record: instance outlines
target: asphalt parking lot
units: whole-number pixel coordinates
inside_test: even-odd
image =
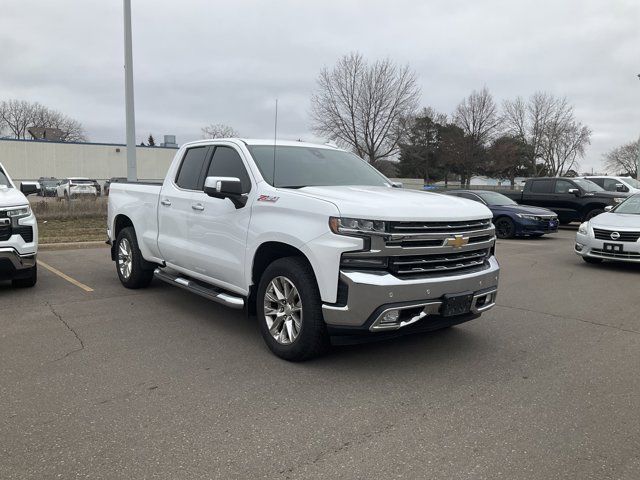
[[[283,361],[268,353],[253,319],[157,281],[148,290],[130,291],[120,286],[106,248],[41,252],[40,280],[33,290],[12,290],[8,284],[0,284],[0,439],[0,478],[238,478],[264,478],[629,479],[640,479],[640,267],[614,264],[588,265],[572,253],[573,228],[544,239],[498,241],[498,255],[502,268],[498,306],[480,319],[442,332],[417,335],[379,343],[336,348],[322,359],[296,364]]]

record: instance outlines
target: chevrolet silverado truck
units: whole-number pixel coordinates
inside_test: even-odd
[[[579,178],[532,178],[526,180],[523,191],[499,191],[504,195],[523,205],[542,207],[557,213],[560,224],[567,224],[574,221],[584,222],[604,212],[607,206],[613,207],[626,199],[629,194],[608,192],[592,181]]]
[[[295,142],[228,139],[192,142],[180,147],[162,184],[123,182],[110,185],[107,232],[118,277],[125,288],[148,287],[153,277],[225,305],[256,314],[263,339],[274,354],[288,360],[303,360],[320,354],[333,342],[349,343],[419,330],[436,330],[474,319],[495,305],[500,267],[494,255],[495,233],[489,208],[474,201],[431,193],[396,188],[388,179],[356,155],[331,146]]]
[[[25,195],[37,193],[40,187],[36,182],[22,182],[21,191],[17,189],[4,167],[0,163],[0,280],[11,280],[14,287],[33,287],[37,281],[37,268],[36,259],[38,244],[38,231],[36,219]]]

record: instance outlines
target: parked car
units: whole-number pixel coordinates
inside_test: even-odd
[[[493,220],[498,238],[512,238],[518,236],[538,237],[550,233],[556,233],[558,228],[558,218],[555,213],[545,208],[523,205],[519,205],[513,200],[498,192],[483,190],[448,190],[443,193],[479,202],[487,206],[493,214]]]
[[[640,182],[632,177],[626,176],[587,176],[581,177],[591,181],[597,184],[605,190],[611,192],[620,192],[634,194],[640,193]]]
[[[93,181],[87,178],[77,177],[68,177],[70,178],[63,179],[57,187],[57,198],[71,199],[81,197],[90,197],[97,198],[97,191]]]
[[[576,235],[575,248],[575,253],[581,256],[587,263],[599,263],[605,260],[610,260],[640,263],[640,194],[636,194],[615,207],[607,207],[607,211],[581,224]]]
[[[102,188],[99,182],[95,179],[91,179],[91,181],[96,189],[96,196],[99,197],[100,197],[102,192]]]
[[[45,197],[55,197],[57,194],[57,187],[59,183],[58,179],[54,177],[39,177],[38,181],[40,188],[38,195]]]
[[[40,185],[36,182],[22,182],[21,191],[17,189],[4,167],[0,163],[0,280],[11,280],[14,287],[33,287],[37,281],[37,265],[36,260],[38,245],[38,229],[36,219],[31,209],[26,195],[39,193]]]
[[[577,178],[569,178],[560,177],[556,178],[533,178],[525,180],[524,191],[499,190],[500,192],[522,205],[536,206],[546,208],[556,213],[561,224],[567,224],[573,221],[586,221],[604,212],[606,206],[614,206],[625,200],[628,194],[607,192],[601,187],[589,180]]]
[[[104,187],[104,194],[105,196],[109,195],[110,185],[113,183],[122,182],[126,182],[128,178],[124,177],[112,177],[106,181]]]
[[[229,139],[199,141],[184,145],[178,150],[163,183],[111,183],[108,207],[108,235],[118,277],[125,288],[145,288],[154,277],[223,304],[256,312],[263,339],[274,354],[289,360],[302,360],[322,353],[333,336],[348,342],[364,337],[377,338],[420,330],[435,330],[470,320],[494,306],[497,293],[499,266],[494,254],[495,233],[489,208],[479,203],[432,193],[394,188],[389,180],[364,161],[353,154],[328,145],[274,141]]]

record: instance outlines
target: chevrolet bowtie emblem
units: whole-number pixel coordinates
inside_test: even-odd
[[[455,235],[455,237],[445,239],[445,246],[451,246],[456,248],[460,248],[465,245],[469,243],[469,237],[465,237],[461,235]]]

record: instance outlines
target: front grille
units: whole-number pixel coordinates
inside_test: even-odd
[[[640,253],[634,252],[612,252],[599,249],[592,248],[591,251],[594,254],[604,257],[615,259],[629,259],[640,260]]]
[[[19,226],[15,228],[14,227],[12,234],[16,234],[21,236],[25,242],[29,243],[33,242],[33,228],[30,226]]]
[[[11,236],[11,225],[9,224],[6,225],[0,224],[0,241],[4,241],[8,240]]]
[[[415,233],[423,233],[427,234],[438,233],[466,233],[490,228],[491,224],[491,219],[482,219],[482,220],[447,222],[390,222],[390,233],[402,234]]]
[[[399,276],[405,276],[431,274],[459,273],[470,270],[475,270],[483,267],[490,254],[490,249],[482,249],[478,250],[469,250],[461,252],[441,254],[421,255],[390,257],[389,262],[389,269],[392,274]]]
[[[596,239],[602,240],[624,242],[637,242],[640,237],[640,232],[627,232],[611,230],[594,228],[594,234]],[[611,234],[615,232],[619,233],[619,238],[615,239],[611,238]]]

